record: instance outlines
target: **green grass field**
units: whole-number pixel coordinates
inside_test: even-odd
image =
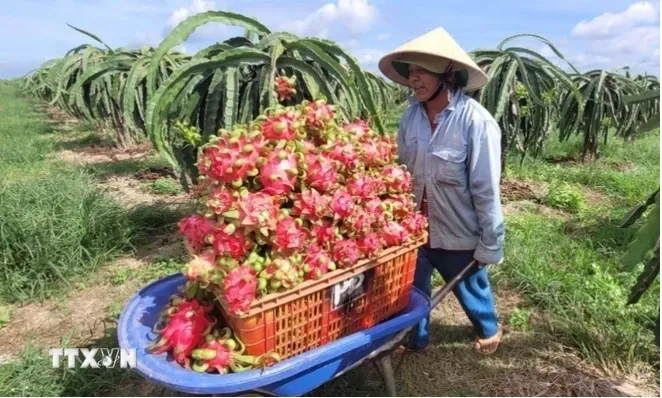
[[[637,274],[621,272],[618,262],[637,226],[621,230],[617,224],[632,206],[644,200],[659,185],[659,132],[626,144],[614,139],[602,149],[602,158],[593,166],[558,160],[576,152],[579,139],[564,144],[552,141],[540,159],[510,160],[507,178],[542,188],[543,194],[527,200],[506,200],[506,257],[503,264],[490,269],[504,324],[515,338],[504,341],[503,353],[495,359],[484,359],[467,351],[468,341],[454,341],[455,334],[444,332],[444,320],[440,321],[437,345],[428,359],[410,359],[398,381],[401,394],[488,395],[518,393],[512,385],[543,382],[560,389],[546,392],[590,395],[595,387],[574,385],[580,372],[573,367],[579,363],[603,372],[592,381],[607,374],[642,376],[649,391],[659,392],[659,350],[654,343],[655,320],[659,312],[659,280],[637,305],[626,306],[628,294]],[[116,347],[114,324],[125,298],[146,283],[177,271],[182,261],[176,254],[161,254],[157,259],[140,253],[158,245],[157,232],[172,231],[179,213],[157,203],[128,207],[99,189],[99,183],[110,177],[131,175],[151,167],[164,167],[159,157],[78,166],[57,159],[58,139],[62,134],[57,123],[49,122],[37,103],[21,96],[13,85],[0,85],[0,337],[27,336],[13,322],[22,310],[19,305],[47,298],[66,308],[66,302],[93,288],[103,292],[127,287],[124,296],[98,295],[94,315],[106,322],[104,332],[80,341],[80,334],[62,329],[60,345]],[[149,387],[135,374],[120,370],[51,370],[48,347],[38,340],[12,341],[21,348],[13,359],[0,359],[0,395],[148,395],[164,393]],[[384,395],[384,390],[372,368],[364,366],[314,392],[320,395]],[[558,345],[563,346],[564,354],[578,357],[575,365],[562,366],[565,379],[539,368],[542,358],[532,353]],[[169,179],[159,179],[141,185],[140,193],[167,197],[181,192]],[[137,260],[140,266],[126,267],[107,265],[123,255]],[[82,144],[100,142],[81,125],[82,130],[66,133],[88,137]],[[390,115],[388,125],[397,125],[398,116]],[[465,370],[473,379],[461,377]],[[505,304],[517,298],[517,305]]]

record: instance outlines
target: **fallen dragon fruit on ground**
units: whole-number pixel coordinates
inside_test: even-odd
[[[191,257],[184,270],[185,277],[222,298],[231,313],[241,315],[249,310],[252,303],[266,295],[285,291],[306,281],[318,279],[339,268],[350,267],[362,260],[376,258],[384,249],[420,239],[427,229],[427,219],[415,209],[410,174],[396,159],[396,146],[393,138],[378,135],[365,120],[343,121],[336,116],[334,108],[322,99],[286,107],[281,105],[267,111],[247,125],[236,126],[232,131],[221,130],[200,148],[198,166],[201,177],[195,191],[199,204],[198,212],[180,221],[179,228]]]

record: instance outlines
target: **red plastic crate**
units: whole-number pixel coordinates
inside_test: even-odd
[[[238,316],[229,313],[223,300],[219,298],[224,318],[234,331],[235,335],[245,344],[247,354],[257,356],[274,351],[284,359],[297,355],[350,334],[371,327],[403,310],[407,306],[414,277],[418,248],[426,242],[426,237],[417,241],[384,250],[377,259],[364,260],[349,268],[339,269],[329,273],[319,280],[304,282],[285,292],[268,295],[254,302],[246,315]],[[341,282],[361,287],[353,290],[353,294],[344,296],[338,293],[342,288]],[[334,302],[336,296],[341,299]]]

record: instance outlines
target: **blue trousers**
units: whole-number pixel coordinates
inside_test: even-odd
[[[479,269],[475,269],[460,282],[453,291],[465,313],[473,325],[476,332],[481,338],[488,338],[496,334],[498,330],[498,318],[488,278],[486,266]],[[440,249],[431,249],[424,246],[419,248],[418,259],[415,274],[414,285],[427,295],[431,297],[431,282],[433,271],[437,270],[445,281],[449,281],[463,269],[473,258],[473,251],[448,251]],[[414,349],[421,349],[429,344],[429,316],[420,322],[409,348]]]

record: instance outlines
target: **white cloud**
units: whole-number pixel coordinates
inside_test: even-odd
[[[383,41],[389,39],[391,36],[391,34],[387,33],[383,33],[379,35],[378,34],[377,40],[379,41]]]
[[[623,67],[629,66],[633,73],[644,73],[659,75],[660,60],[659,55],[660,43],[659,2],[644,1],[632,4],[621,12],[613,13],[604,13],[590,20],[581,21],[575,26],[570,35],[572,39],[559,48],[569,61],[582,72],[591,69],[603,69],[612,70]],[[553,60],[566,69],[565,64],[548,49],[540,48],[541,54]]]
[[[645,1],[632,4],[624,11],[620,13],[605,13],[588,21],[582,21],[575,26],[572,32],[573,37],[582,38],[594,38],[614,36],[620,34],[630,28],[643,24],[657,22],[659,14],[658,7],[651,2]]]
[[[216,7],[215,1],[211,0],[193,0],[191,5],[187,7],[182,7],[177,9],[173,11],[168,20],[168,24],[170,27],[174,27],[189,17],[196,14],[207,11],[215,9]]]
[[[363,68],[373,72],[378,72],[378,67],[377,65],[380,58],[384,56],[387,52],[387,50],[372,48],[361,48],[363,49],[358,49],[352,53],[362,67]]]
[[[338,0],[334,3],[327,3],[303,19],[288,22],[283,24],[282,28],[301,36],[318,36],[322,37],[327,36],[331,28],[345,28],[354,33],[361,33],[369,30],[377,18],[378,10],[366,0]]]

